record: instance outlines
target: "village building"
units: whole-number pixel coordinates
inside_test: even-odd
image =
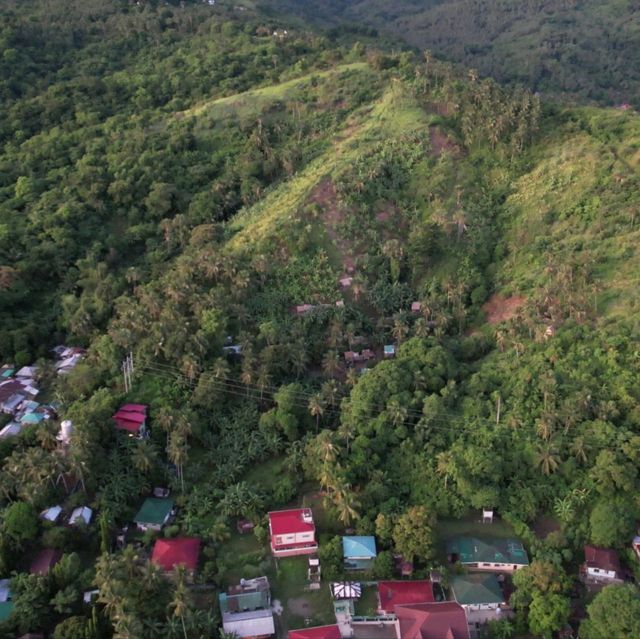
[[[18,435],[22,430],[23,426],[17,422],[14,421],[10,422],[4,427],[0,431],[0,439],[4,439],[10,437]]]
[[[372,568],[377,554],[375,539],[373,536],[344,536],[342,539],[344,565],[347,570],[368,570]]]
[[[471,570],[512,573],[519,569],[529,565],[527,554],[521,542],[514,539],[481,539],[473,537],[457,537],[447,541],[447,552],[452,563],[458,562]]]
[[[419,603],[428,603],[434,601],[433,584],[428,580],[418,580],[414,581],[382,581],[378,582],[378,614],[383,615],[388,615],[393,614],[396,605],[405,605]]]
[[[154,545],[151,557],[151,561],[166,572],[171,572],[178,566],[183,565],[189,574],[193,575],[197,569],[198,565],[200,550],[200,539],[192,537],[178,537],[171,539],[158,539]]]
[[[2,579],[0,582],[0,623],[8,619],[13,609],[12,595],[10,588],[10,579]]]
[[[30,565],[29,572],[36,575],[47,575],[50,571],[59,561],[62,556],[62,551],[55,549],[42,549],[36,556]]]
[[[615,550],[601,548],[589,545],[584,547],[585,561],[582,568],[585,580],[594,583],[616,583],[624,581],[618,554]]]
[[[244,639],[265,639],[275,634],[275,627],[273,615],[271,608],[271,596],[269,583],[267,577],[263,576],[255,579],[242,579],[239,585],[231,587],[227,592],[219,594],[219,603],[224,632]]]
[[[290,630],[288,634],[288,639],[341,639],[340,629],[338,625],[327,625],[316,627],[306,628],[298,630]]]
[[[147,421],[147,406],[140,404],[125,404],[112,416],[116,429],[124,432],[133,437],[144,438],[147,433],[146,419]]]
[[[62,513],[62,508],[60,505],[56,505],[43,510],[40,514],[40,518],[45,521],[56,523],[59,519]]]
[[[506,605],[506,598],[495,574],[489,573],[483,574],[478,573],[454,576],[450,587],[455,601],[461,605],[467,614],[474,611],[495,611],[497,615],[499,610]]]
[[[159,531],[167,524],[173,513],[174,503],[172,499],[162,498],[146,498],[133,520],[139,530],[143,531],[150,530]]]
[[[413,301],[411,305],[411,311],[414,313],[419,313],[421,310],[422,306],[421,302],[417,301]]]
[[[636,535],[633,540],[632,543],[632,548],[638,559],[640,560],[640,535]]]
[[[383,349],[384,357],[388,359],[391,358],[395,357],[396,353],[396,349],[395,345],[391,344],[387,345],[384,345]]]
[[[396,625],[397,639],[470,639],[470,635],[465,612],[461,606],[454,602],[433,602],[396,606],[395,610],[397,618]]]
[[[275,557],[288,557],[292,556],[314,554],[318,548],[315,536],[315,526],[311,509],[305,508],[268,512],[271,547],[272,552]]]
[[[68,521],[69,525],[89,525],[91,521],[93,513],[92,508],[86,507],[78,507],[74,509]]]

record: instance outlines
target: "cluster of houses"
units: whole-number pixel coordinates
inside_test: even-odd
[[[467,572],[454,577],[450,586],[451,598],[445,601],[439,573],[432,573],[430,580],[381,581],[377,583],[377,608],[375,616],[362,617],[355,614],[356,602],[362,597],[362,584],[356,581],[330,583],[336,624],[289,631],[288,639],[349,639],[353,638],[410,639],[469,639],[477,624],[499,617],[508,610],[503,577],[529,564],[523,544],[513,539],[482,540],[469,537],[459,537],[450,540],[447,548],[450,560],[467,568]],[[267,577],[242,581],[219,596],[224,631],[245,639],[266,639],[275,633],[274,611],[271,602],[271,593]],[[307,507],[268,513],[271,551],[274,557],[281,558],[309,555],[309,581],[319,580],[320,569],[316,554],[318,547],[312,511]],[[372,568],[377,555],[376,542],[374,536],[343,536],[342,541],[344,569],[355,576]]]
[[[0,430],[0,438],[4,438],[18,435],[25,426],[37,424],[56,417],[56,406],[38,403],[34,398],[41,393],[37,380],[39,372],[37,365],[24,366],[18,369],[6,363],[0,369],[0,411],[11,417],[11,421]],[[85,350],[79,347],[69,347],[61,345],[52,349],[57,358],[55,366],[57,374],[62,375],[68,374],[85,356]]]

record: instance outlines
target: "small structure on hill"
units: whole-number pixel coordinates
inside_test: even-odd
[[[394,344],[390,344],[388,345],[384,345],[384,356],[387,360],[388,359],[395,357],[396,353],[396,348]]]
[[[124,404],[112,417],[117,430],[127,433],[131,437],[144,438],[147,434],[147,427],[146,423],[147,417],[147,406],[140,404]]]
[[[414,313],[420,313],[421,309],[422,309],[422,305],[420,301],[413,301],[411,305],[411,312]]]
[[[527,554],[521,542],[514,539],[481,539],[473,537],[457,537],[447,541],[447,552],[452,563],[458,562],[472,570],[477,570],[512,573],[521,568],[529,565]]]
[[[142,531],[150,530],[159,531],[167,524],[174,512],[174,503],[172,499],[166,498],[154,498],[146,498],[134,519],[137,528]]]
[[[48,521],[52,523],[56,523],[59,519],[62,513],[62,507],[59,505],[55,505],[46,509],[40,513],[40,518],[45,521]]]
[[[74,509],[68,521],[69,525],[75,526],[80,525],[89,525],[91,521],[93,513],[92,508],[86,507],[78,507]]]
[[[315,536],[315,526],[311,509],[307,508],[300,508],[280,511],[273,511],[268,513],[271,544],[271,549],[274,556],[279,557],[286,557],[300,555],[316,554],[318,546]]]
[[[377,554],[375,539],[373,536],[346,536],[342,537],[344,565],[347,570],[367,570],[372,568]]]
[[[227,592],[219,594],[219,602],[224,631],[242,638],[260,639],[270,637],[275,633],[275,627],[271,605],[271,596],[268,578],[264,576],[253,579],[242,579],[239,585],[229,588]]]
[[[493,523],[494,514],[494,510],[483,509],[483,524],[489,524]]]
[[[617,551],[610,549],[606,549],[588,545],[584,547],[585,561],[582,568],[586,582],[597,583],[619,583],[623,581],[623,576]]]

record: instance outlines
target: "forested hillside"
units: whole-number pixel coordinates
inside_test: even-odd
[[[524,540],[533,564],[514,576],[513,618],[489,630],[494,637],[549,636],[570,621],[578,627],[588,598],[575,582],[585,542],[620,550],[629,572],[638,571],[635,556],[626,551],[640,515],[640,434],[638,333],[640,124],[634,111],[555,105],[520,87],[505,87],[429,55],[380,50],[367,30],[322,33],[245,9],[196,3],[179,6],[96,1],[1,2],[3,51],[0,119],[0,355],[17,367],[36,362],[44,393],[58,417],[0,440],[0,578],[11,578],[12,613],[0,623],[1,638],[42,630],[54,637],[214,637],[220,622],[216,594],[244,578],[269,574],[283,601],[296,598],[293,564],[274,565],[266,545],[268,510],[311,504],[317,516],[324,579],[343,579],[338,535],[349,529],[378,538],[379,557],[366,579],[393,577],[395,553],[411,559],[418,578],[435,568],[450,574],[443,542],[479,509],[494,508],[507,532]],[[193,588],[181,570],[168,582],[148,560],[156,538],[199,537],[203,552]],[[178,513],[161,534],[149,529],[123,548],[118,539],[146,496],[158,486],[170,487]],[[149,438],[138,440],[116,431],[111,417],[121,404],[149,406]],[[78,529],[41,520],[37,514],[55,504],[67,510],[89,504],[99,516]],[[285,608],[278,630],[332,622],[332,604],[319,598],[303,616]],[[67,376],[53,376],[51,348],[61,341],[88,348],[87,357]],[[65,553],[50,574],[28,574],[32,559],[42,548]],[[598,639],[607,597],[590,606],[584,637]],[[125,393],[121,364],[129,352],[135,361],[132,389]],[[68,446],[55,439],[62,419],[74,424]],[[640,593],[629,585],[624,600],[631,612],[640,608]],[[236,534],[236,523],[248,518],[256,534]]]
[[[521,83],[547,96],[562,100],[588,101],[608,105],[623,103],[640,104],[640,24],[638,17],[640,6],[636,0],[541,0],[530,2],[514,2],[510,0],[402,0],[391,2],[380,0],[328,0],[317,2],[290,0],[261,0],[260,5],[279,12],[297,15],[324,25],[367,25],[418,48],[432,50],[435,54],[478,70],[480,74],[502,81]]]

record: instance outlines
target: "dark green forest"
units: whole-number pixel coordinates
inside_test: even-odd
[[[581,102],[585,100],[605,105],[628,103],[640,106],[640,53],[639,3],[635,0],[539,0],[523,2],[508,0],[402,0],[391,2],[380,0],[322,0],[315,2],[292,0],[261,0],[258,4],[270,11],[291,14],[337,30],[369,27],[420,49],[430,49],[436,54],[476,70],[483,76],[506,82],[523,84],[549,98]]]
[[[550,637],[569,623],[589,639],[635,636],[640,593],[633,583],[587,594],[577,578],[586,542],[618,550],[629,575],[640,573],[630,546],[640,514],[639,298],[640,123],[635,111],[592,106],[591,102],[637,101],[631,64],[624,85],[602,54],[577,77],[561,58],[557,72],[532,79],[506,50],[464,51],[465,69],[445,60],[454,54],[387,46],[370,27],[321,29],[250,4],[40,0],[0,3],[0,356],[15,367],[36,363],[43,396],[58,416],[0,441],[0,579],[11,579],[13,611],[0,625],[0,638],[38,631],[56,638],[218,637],[217,593],[245,578],[269,574],[277,598],[295,597],[301,564],[274,564],[267,545],[267,511],[302,504],[315,509],[324,579],[343,579],[338,534],[376,535],[380,555],[366,580],[392,578],[396,552],[413,560],[417,579],[435,568],[452,575],[443,544],[486,507],[496,510],[500,534],[522,539],[532,564],[514,576],[513,619],[486,627],[486,637]],[[182,572],[166,580],[147,558],[157,537],[198,536],[204,544],[194,585]],[[160,533],[149,530],[121,549],[116,537],[156,486],[169,486],[177,507],[176,519]],[[137,441],[116,431],[110,416],[125,402],[149,404],[150,438]],[[53,505],[94,508],[95,520],[79,529],[40,520],[38,513]],[[51,348],[61,343],[87,348],[87,357],[66,376],[55,376]],[[48,575],[29,574],[30,561],[43,548],[60,550],[63,558]],[[318,596],[309,615],[313,625],[334,622],[331,604]],[[130,352],[135,362],[132,389],[125,392],[120,366]],[[68,448],[55,439],[63,418],[75,426]],[[305,618],[284,612],[280,632],[304,626]],[[237,519],[250,519],[256,527],[248,537],[236,532]],[[576,2],[561,10],[587,16],[591,3]],[[495,41],[518,42],[497,24]],[[79,490],[69,492],[59,477],[73,476]],[[513,3],[483,3],[503,15]],[[83,601],[84,591],[99,590],[94,603]],[[353,354],[367,350],[369,361],[354,363]],[[567,91],[567,102],[545,99]],[[576,43],[585,29],[576,17]],[[630,60],[640,49],[623,45]]]

